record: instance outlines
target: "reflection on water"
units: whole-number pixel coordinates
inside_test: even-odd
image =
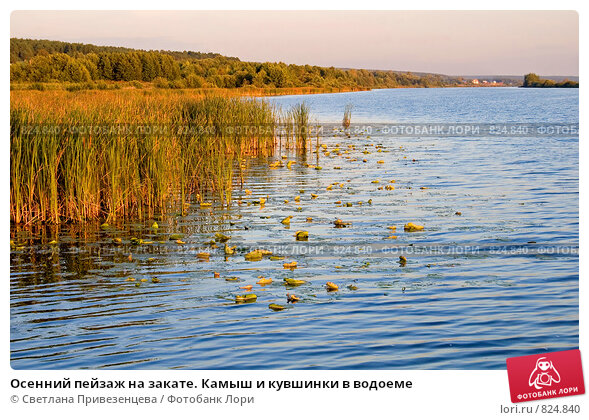
[[[29,230],[13,226],[11,236],[19,247],[11,251],[11,364],[20,369],[114,368],[263,369],[301,368],[366,369],[409,368],[503,369],[506,357],[578,347],[578,254],[578,217],[578,140],[574,138],[375,138],[337,135],[321,138],[330,155],[309,153],[304,157],[281,151],[272,159],[251,159],[245,185],[236,185],[232,208],[192,206],[187,215],[158,219],[159,229],[150,229],[151,223],[126,222],[102,228],[98,224],[35,227]],[[567,89],[486,89],[406,89],[304,97],[319,121],[339,121],[346,103],[354,103],[353,118],[369,121],[578,122],[578,91]],[[242,255],[254,248],[272,249],[286,260],[246,261]],[[213,249],[209,243],[218,231],[232,237],[227,244],[237,247],[235,255],[225,256],[223,243]],[[476,252],[434,253],[435,248],[469,245]],[[256,302],[236,304],[236,294],[256,293]],[[409,221],[426,226],[423,232],[404,232],[403,225]],[[297,160],[293,167],[268,168],[275,160]],[[298,287],[284,286],[285,276],[307,281]],[[309,231],[309,241],[297,243],[293,235],[300,230]],[[285,105],[302,98],[282,97],[271,100]],[[338,284],[338,291],[328,292],[324,285],[329,281]],[[259,276],[274,279],[270,285],[258,286]],[[276,313],[267,307],[271,302],[286,307]],[[287,292],[301,298],[297,303],[287,303]],[[195,258],[201,250],[211,253],[209,260]],[[284,262],[297,261],[295,270],[283,269]],[[352,225],[334,228],[336,218]],[[144,240],[142,246],[129,243],[132,237]],[[268,196],[265,206],[251,203]],[[280,223],[286,216],[293,216],[290,225]],[[399,264],[400,252],[407,257],[407,264]],[[181,244],[169,236],[182,233]],[[239,288],[251,284],[252,292]],[[321,165],[318,170],[303,164]]]

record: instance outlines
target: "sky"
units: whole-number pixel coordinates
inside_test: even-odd
[[[341,67],[440,73],[451,75],[521,75],[532,72],[542,75],[559,75],[578,76],[579,60],[579,39],[578,14],[573,11],[70,11],[14,11],[11,16],[11,37],[55,40],[148,49],[187,50],[219,53],[249,61],[281,61],[286,63]]]

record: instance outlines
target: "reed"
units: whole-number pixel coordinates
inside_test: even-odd
[[[208,94],[192,95],[177,91],[102,91],[27,91],[11,92],[11,131],[10,204],[11,222],[18,223],[112,220],[131,217],[142,219],[183,209],[187,200],[212,194],[224,203],[230,202],[232,181],[237,163],[246,156],[272,154],[275,146],[275,133],[279,112],[265,101]]]
[[[289,129],[287,133],[287,137],[293,136],[295,142],[296,148],[305,151],[307,148],[307,141],[309,137],[309,129],[310,109],[308,105],[304,103],[294,105],[288,112],[286,119]]]
[[[352,109],[353,108],[352,104],[347,104],[345,107],[344,114],[342,122],[342,125],[344,129],[348,129],[350,125],[351,121],[351,117]]]

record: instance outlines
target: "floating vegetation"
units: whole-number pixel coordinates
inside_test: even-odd
[[[264,256],[270,255],[273,253],[270,251],[261,249],[257,249],[250,252],[245,255],[245,259],[249,261],[257,261],[261,260]]]
[[[277,311],[281,311],[287,309],[284,306],[272,303],[268,306],[270,310]]]
[[[297,268],[297,263],[296,261],[292,261],[292,262],[283,264],[283,268],[288,269],[289,269],[293,270]]]
[[[309,235],[308,231],[297,231],[294,235],[297,241],[304,241],[308,240]]]
[[[424,226],[413,224],[415,223],[410,222],[406,224],[405,223],[404,230],[408,232],[422,231],[424,228]]]
[[[306,281],[297,279],[289,278],[284,278],[284,281],[286,285],[291,286],[299,286],[306,283]]]
[[[338,219],[333,222],[335,228],[344,228],[349,226],[352,224],[349,222],[344,222],[340,219]]]
[[[223,234],[221,233],[215,233],[215,241],[219,242],[224,243],[231,239],[231,237]]]
[[[339,288],[335,283],[331,282],[327,282],[326,285],[327,290],[331,292],[333,291],[337,291]]]
[[[256,282],[257,284],[262,285],[266,285],[271,284],[273,280],[270,278],[268,278],[260,277],[259,281]]]
[[[246,303],[255,302],[257,299],[257,295],[255,294],[246,294],[244,295],[236,295],[235,300],[236,303]]]
[[[198,254],[197,252],[197,257],[199,260],[208,261],[210,257],[210,253],[206,252],[199,252]]]
[[[248,261],[260,261],[263,257],[263,253],[260,251],[262,250],[253,250],[245,255],[244,258]]]

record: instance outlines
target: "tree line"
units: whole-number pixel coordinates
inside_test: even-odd
[[[61,53],[70,55],[96,53],[129,52],[138,51],[127,47],[99,46],[91,44],[75,43],[71,43],[59,41],[10,38],[10,63],[14,63],[28,60],[38,55],[43,55]],[[190,51],[158,51],[170,55],[176,59],[197,59],[221,57],[219,53],[206,53]],[[227,57],[231,59],[238,60],[234,57]]]
[[[419,75],[389,71],[349,69],[267,62],[263,63],[245,62],[233,57],[226,57],[213,53],[154,51],[147,51],[118,47],[104,47],[87,44],[76,44],[54,41],[18,39],[12,38],[11,43],[11,82],[65,82],[126,81],[153,82],[157,87],[200,88],[204,87],[237,88],[249,86],[261,88],[291,88],[302,87],[362,89],[403,87],[437,87],[461,84],[459,79],[435,74]]]
[[[527,87],[554,88],[579,88],[579,82],[569,80],[565,80],[561,82],[556,82],[550,79],[544,79],[540,78],[537,74],[533,73],[529,73],[524,76],[524,80],[523,87]]]

